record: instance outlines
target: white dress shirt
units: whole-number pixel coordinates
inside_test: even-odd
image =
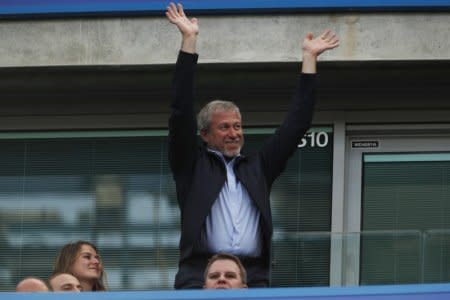
[[[209,250],[214,253],[223,252],[236,255],[256,257],[260,256],[262,245],[260,228],[259,224],[260,220],[260,213],[249,195],[246,188],[237,179],[234,172],[234,165],[236,161],[236,157],[227,163],[222,153],[211,149],[207,149],[220,157],[226,167],[227,179],[218,197],[215,201],[211,209],[210,215],[206,218],[206,239]]]

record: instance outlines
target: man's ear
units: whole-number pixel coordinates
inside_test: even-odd
[[[209,142],[208,141],[208,131],[206,129],[202,129],[199,131],[200,135],[200,136],[205,143]]]

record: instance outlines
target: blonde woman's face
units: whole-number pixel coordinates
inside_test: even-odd
[[[103,268],[101,263],[100,258],[96,251],[89,245],[82,245],[82,246],[74,263],[72,269],[73,274],[81,281],[88,281],[100,278],[102,273]]]

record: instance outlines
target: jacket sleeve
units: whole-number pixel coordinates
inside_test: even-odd
[[[270,186],[284,169],[288,160],[296,150],[299,142],[311,125],[314,110],[317,79],[317,74],[304,74],[302,73],[294,94],[292,103],[288,112],[283,122],[273,135],[267,140],[259,152],[266,178]]]
[[[171,107],[171,113],[168,126],[169,128],[169,147],[168,151],[170,167],[175,178],[191,167],[195,159],[195,153],[197,145],[197,129],[194,111],[194,77],[198,58],[198,54],[191,54],[180,51],[177,59],[173,81]]]

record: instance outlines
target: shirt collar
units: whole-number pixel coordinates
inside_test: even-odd
[[[240,153],[232,158],[228,163],[223,154],[223,153],[214,149],[207,147],[207,151],[213,153],[219,157],[221,158],[221,159],[226,165],[234,163],[238,157],[241,157],[241,155]]]

